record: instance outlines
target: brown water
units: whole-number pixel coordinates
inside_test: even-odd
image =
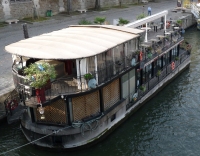
[[[191,43],[193,48],[192,51],[190,68],[183,72],[180,76],[167,86],[151,100],[117,129],[103,141],[98,144],[97,145],[85,150],[73,152],[50,152],[35,148],[33,145],[29,145],[8,153],[5,155],[14,156],[44,156],[46,155],[51,156],[55,155],[64,156],[119,156],[150,156],[148,155],[157,156],[187,156],[192,155],[197,156],[200,152],[199,144],[200,140],[200,79],[200,31],[197,31],[195,27],[194,27],[186,31],[185,38],[187,40]],[[4,124],[0,126],[0,154],[16,147],[26,144],[27,142],[19,127],[19,123],[11,125]]]

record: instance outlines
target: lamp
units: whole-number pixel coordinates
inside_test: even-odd
[[[42,104],[40,104],[40,107],[38,109],[40,114],[43,115],[44,113],[44,107],[43,109]]]

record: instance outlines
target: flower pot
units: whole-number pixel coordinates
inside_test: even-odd
[[[36,89],[37,102],[40,103],[44,103],[46,101],[45,92],[45,88],[39,88],[41,89]]]

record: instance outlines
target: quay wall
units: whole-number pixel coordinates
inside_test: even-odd
[[[47,9],[48,10],[52,10],[52,14],[54,15],[60,13],[58,12],[62,12],[67,11],[68,1],[69,0],[35,0],[31,1],[29,0],[17,1],[13,1],[3,0],[0,4],[0,21],[4,21],[8,19],[13,19],[13,18],[17,19],[21,19],[27,17],[32,17],[37,15],[42,16],[46,16]],[[75,11],[83,9],[90,9],[95,7],[95,0],[71,0],[71,4],[70,9],[71,11]],[[110,7],[120,5],[120,1],[122,4],[134,4],[138,3],[138,1],[138,0],[100,0],[100,6],[103,7]],[[141,2],[141,0],[139,0],[139,2]]]

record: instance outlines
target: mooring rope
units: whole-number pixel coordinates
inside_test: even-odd
[[[96,130],[98,128],[99,124],[99,119],[104,115],[102,112],[101,116],[98,117],[89,121],[85,122],[81,121],[73,122],[72,125],[73,128],[80,128],[81,129],[81,133],[83,137],[84,135],[85,130],[92,131]],[[92,126],[92,123],[95,123],[96,122],[95,126]]]
[[[4,155],[8,153],[21,148],[31,144],[40,140],[49,136],[53,134],[56,134],[62,131],[62,130],[70,128],[72,126],[70,126],[57,130],[55,130],[51,133],[47,135],[37,139],[28,143],[18,147],[12,149],[2,153],[0,153],[0,155]]]

